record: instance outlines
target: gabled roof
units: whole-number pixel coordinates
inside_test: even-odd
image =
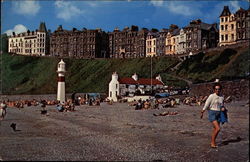
[[[214,26],[216,29],[217,30],[216,26],[214,25],[216,24],[209,24],[202,22],[196,24],[192,23],[191,23],[185,27],[184,28],[184,29],[189,28],[200,27],[200,29],[205,30],[209,30]]]
[[[140,85],[151,85],[151,79],[149,78],[141,78],[138,80],[137,81],[132,78],[128,77],[124,78],[122,78],[118,79],[119,83],[121,84],[125,84]],[[156,79],[152,79],[152,85],[164,85],[162,82]]]
[[[173,33],[172,31],[172,36],[179,35],[180,34],[180,30],[182,29],[177,28],[179,29],[174,29]]]
[[[210,30],[210,29],[213,25],[212,24],[202,23],[200,25],[201,29],[206,30]]]
[[[139,83],[137,84],[144,85],[151,85],[151,79],[149,78],[142,78],[137,81]],[[152,85],[164,85],[162,82],[156,79],[152,79]]]
[[[240,6],[240,10],[239,8],[236,12],[236,14],[242,12],[247,12],[247,10],[246,10],[241,7]]]
[[[137,83],[133,78],[127,77],[125,78],[119,78],[118,80],[120,84],[137,84]]]
[[[230,16],[231,14],[231,13],[228,6],[224,6],[224,8],[220,16],[220,17],[223,16]]]

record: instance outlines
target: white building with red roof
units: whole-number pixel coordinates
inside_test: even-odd
[[[138,94],[142,95],[151,94],[151,92],[156,90],[158,89],[162,89],[164,85],[164,84],[161,79],[161,77],[159,74],[155,79],[153,78],[138,78],[138,76],[136,73],[130,77],[119,78],[117,73],[115,71],[112,75],[112,79],[109,84],[109,90],[108,99],[112,100],[116,102],[116,100],[117,102],[119,97],[132,96],[136,96],[134,95]]]

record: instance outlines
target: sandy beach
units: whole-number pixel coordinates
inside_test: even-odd
[[[7,114],[4,120],[0,121],[0,160],[30,160],[34,161],[41,160],[60,160],[73,161],[77,160],[90,161],[94,160],[125,161],[245,161],[249,161],[249,106],[246,101],[239,101],[226,104],[228,110],[229,122],[223,125],[217,141],[219,146],[216,150],[209,147],[212,125],[208,120],[206,112],[203,119],[200,119],[200,114],[201,106],[178,105],[173,108],[166,108],[142,110],[134,110],[134,107],[129,107],[127,103],[117,103],[110,105],[101,102],[101,106],[77,106],[74,112],[58,112],[54,106],[47,106],[47,115],[41,115],[41,106],[31,107],[26,106],[22,109],[12,108],[7,108]],[[165,116],[153,116],[154,113],[159,113],[166,111],[177,111],[179,115]],[[17,131],[13,131],[10,125],[16,122]]]

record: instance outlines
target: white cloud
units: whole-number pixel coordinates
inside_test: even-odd
[[[18,14],[32,16],[36,15],[39,11],[41,7],[40,6],[39,2],[34,0],[25,0],[23,1],[16,1],[12,2],[12,8],[14,12]]]
[[[238,1],[230,1],[230,6],[232,7],[232,11],[235,12],[240,8],[240,5]]]
[[[87,4],[91,7],[97,7],[100,3],[101,2],[93,1],[86,1]]]
[[[224,6],[229,6],[229,8],[231,12],[231,13],[235,13],[241,6],[240,7],[239,1],[224,1],[220,3],[219,3],[213,7],[213,8],[209,13],[203,14],[203,18],[208,21],[212,23],[213,22],[217,22],[219,21],[219,17],[223,10]]]
[[[183,4],[183,2],[179,3],[181,2],[177,2],[169,1],[168,5],[167,3],[167,8],[168,8],[170,12],[181,15],[186,16],[188,16],[195,15],[197,10],[195,9],[196,8],[188,5]]]
[[[74,17],[78,16],[83,13],[84,13],[84,11],[79,9],[79,8],[75,6],[72,2],[66,1],[57,1],[56,0],[55,5],[57,12],[56,14],[57,18],[63,19],[63,20],[67,21]]]
[[[200,9],[201,5],[198,3],[189,2],[179,1],[173,1],[155,0],[151,0],[150,3],[151,4],[156,7],[166,8],[169,12],[180,15],[185,16],[191,16],[196,15],[201,13]]]
[[[16,25],[15,26],[13,29],[10,29],[4,32],[5,33],[9,36],[13,34],[11,33],[14,32],[17,34],[24,32],[28,31],[27,30],[27,29],[24,25],[20,24]]]
[[[149,2],[155,6],[160,7],[158,6],[163,6],[164,3],[163,0],[156,0],[158,1],[154,0],[152,0]]]

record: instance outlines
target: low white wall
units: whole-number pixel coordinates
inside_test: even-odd
[[[139,99],[144,100],[146,100],[154,97],[150,96],[134,96],[132,97],[124,97],[125,100],[126,98],[128,102],[131,102],[135,100],[138,101]]]

